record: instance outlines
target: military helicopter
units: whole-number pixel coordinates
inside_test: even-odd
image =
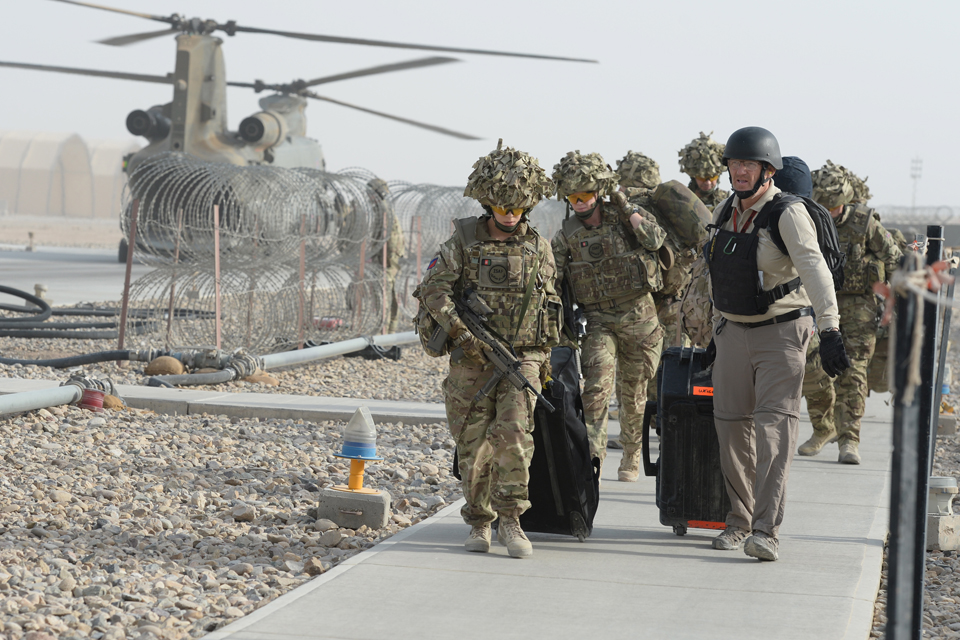
[[[326,168],[320,144],[307,137],[305,110],[308,98],[328,102],[444,135],[467,140],[481,139],[476,136],[355,105],[315,93],[311,87],[349,79],[456,62],[455,58],[440,56],[426,57],[307,80],[296,80],[290,83],[242,82],[227,81],[221,39],[213,35],[220,31],[232,37],[239,33],[267,34],[297,39],[367,46],[592,63],[597,61],[574,58],[404,43],[282,31],[243,26],[231,20],[223,23],[208,19],[186,18],[178,14],[163,16],[72,0],[54,0],[62,3],[133,16],[167,24],[166,29],[109,38],[98,42],[113,46],[125,46],[176,33],[177,52],[174,71],[164,76],[0,61],[0,66],[34,70],[173,85],[173,99],[170,103],[132,111],[125,120],[129,133],[146,138],[150,144],[126,160],[124,170],[130,172],[145,159],[164,152],[181,152],[204,160],[238,165],[265,164],[286,167]],[[229,86],[274,92],[258,101],[262,110],[242,120],[237,131],[228,131],[226,90]]]

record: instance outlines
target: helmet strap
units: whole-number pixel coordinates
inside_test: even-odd
[[[577,218],[582,221],[585,221],[592,217],[600,203],[600,197],[598,193],[594,207],[588,210],[583,212],[579,212],[574,209],[574,213]]]
[[[734,192],[741,201],[748,199],[755,195],[760,188],[770,180],[770,178],[766,176],[767,164],[761,161],[761,174],[758,178],[752,189],[744,191],[733,189]],[[730,177],[731,185],[734,183],[728,167],[728,176]]]

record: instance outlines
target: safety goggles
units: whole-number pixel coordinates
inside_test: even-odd
[[[494,206],[491,206],[491,210],[495,213],[501,215],[508,215],[521,216],[530,211],[530,208],[506,208]]]
[[[701,176],[697,177],[698,180],[705,181],[715,181],[719,180],[719,175],[714,175],[716,176]]]
[[[572,204],[575,204],[579,202],[588,202],[596,196],[596,192],[576,192],[578,193],[573,193],[566,196],[567,200]]]

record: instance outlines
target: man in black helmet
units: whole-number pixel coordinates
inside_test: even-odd
[[[820,331],[822,368],[833,377],[849,366],[839,332],[839,315],[831,274],[821,252],[814,223],[801,200],[793,200],[774,185],[773,176],[783,166],[778,142],[771,132],[759,127],[746,127],[731,134],[722,156],[735,194],[717,206],[706,253],[710,269],[715,309],[713,338],[707,351],[707,362],[715,354],[713,367],[715,423],[720,445],[721,465],[732,508],[726,519],[727,529],[712,542],[715,549],[736,550],[743,546],[745,554],[768,562],[778,559],[778,530],[784,514],[786,482],[798,436],[801,390],[807,345],[814,332],[814,313]]]

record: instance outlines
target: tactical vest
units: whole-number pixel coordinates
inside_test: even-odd
[[[703,246],[710,272],[714,305],[720,311],[743,316],[764,315],[774,301],[781,299],[801,286],[800,277],[795,278],[770,290],[764,290],[760,281],[757,263],[758,231],[767,225],[769,207],[765,206],[755,217],[753,230],[749,233],[730,231],[721,228],[725,221],[723,215],[717,222],[715,235]]]
[[[877,257],[868,253],[866,245],[866,236],[872,210],[860,204],[852,205],[853,209],[843,223],[836,226],[841,249],[847,257],[844,271],[845,277],[843,287],[836,292],[839,294],[859,294],[871,292],[872,283],[885,281],[885,266]]]
[[[486,242],[476,239],[477,223],[488,218],[469,217],[453,221],[465,254],[463,274],[454,292],[458,295],[470,285],[494,312],[488,319],[487,327],[518,347],[554,345],[558,343],[561,324],[561,304],[558,296],[548,294],[544,289],[544,284],[556,276],[547,264],[540,264],[538,258],[539,234],[528,224],[529,234],[499,242]],[[517,325],[529,278],[535,278],[533,289],[519,329]]]
[[[623,225],[616,213],[605,209],[602,213],[602,223],[598,228],[589,229],[576,217],[567,218],[561,229],[570,251],[566,274],[572,283],[576,300],[583,306],[633,297],[660,290],[663,285],[660,267],[656,253],[645,250]]]

